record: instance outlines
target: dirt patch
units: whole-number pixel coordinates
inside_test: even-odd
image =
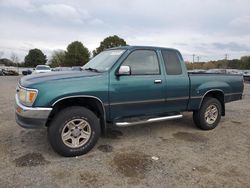
[[[149,156],[145,155],[144,153],[138,152],[132,152],[130,153],[119,153],[114,156],[112,163],[113,165],[120,174],[126,177],[134,178],[138,178],[142,179],[145,178],[145,175],[147,171],[149,171],[151,164],[152,166],[152,161]]]
[[[106,137],[106,138],[115,139],[119,139],[119,137],[123,136],[123,133],[121,131],[115,130],[108,130]]]
[[[159,137],[159,139],[163,142],[168,142],[172,139],[161,137]]]
[[[128,184],[132,186],[131,187],[139,185],[141,182],[139,178],[132,178],[128,179]]]
[[[99,150],[103,152],[112,152],[113,151],[113,147],[110,145],[101,145],[97,147],[98,149]]]
[[[235,168],[237,167],[229,167],[228,169],[222,172],[219,172],[218,174],[223,176],[226,177],[237,177],[243,175]]]
[[[202,166],[198,166],[194,168],[194,171],[198,171],[198,172],[206,174],[212,171],[207,168],[208,167]]]
[[[49,163],[49,161],[45,160],[45,158],[41,155],[43,154],[37,153],[29,153],[16,159],[14,161],[17,167],[28,167],[35,166],[44,165]]]
[[[174,136],[174,137],[180,140],[182,140],[190,142],[203,142],[203,143],[208,141],[208,138],[204,136],[200,135],[196,133],[197,134],[185,132],[178,132],[172,135]]]
[[[80,180],[83,184],[84,183],[85,186],[89,186],[91,187],[95,184],[97,183],[98,179],[99,179],[97,174],[88,172],[84,172],[80,173]]]
[[[70,176],[70,173],[68,171],[64,171],[56,170],[58,171],[53,171],[51,172],[52,176],[56,179],[61,179],[59,180],[64,179]]]

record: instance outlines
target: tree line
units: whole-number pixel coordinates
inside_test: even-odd
[[[194,63],[186,62],[187,68],[188,69],[190,70],[195,69],[206,69],[204,70],[211,69],[238,69],[245,70],[249,69],[250,71],[250,56],[243,56],[239,59],[235,59],[229,60],[223,59],[225,60],[220,60],[214,61]]]
[[[82,42],[78,41],[74,41],[68,45],[66,51],[62,50],[57,50],[53,51],[52,55],[50,60],[48,60],[46,55],[41,50],[37,48],[33,49],[30,49],[28,53],[25,57],[23,63],[18,63],[15,55],[11,55],[14,57],[10,59],[12,60],[6,59],[0,59],[0,64],[4,64],[6,66],[10,66],[31,67],[35,67],[38,65],[43,65],[48,64],[52,67],[57,67],[64,66],[68,67],[77,66],[82,66],[87,63],[90,59],[91,58],[91,54],[88,48],[84,46]],[[98,47],[92,52],[92,56],[95,56],[106,49],[114,47],[123,46],[127,45],[126,41],[116,35],[112,36],[110,36],[101,41],[99,47]]]

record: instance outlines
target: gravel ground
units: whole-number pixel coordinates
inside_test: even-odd
[[[46,129],[34,130],[23,129],[16,124],[14,116],[14,95],[18,77],[0,77],[0,173],[0,187],[6,188],[11,187],[106,187],[222,187],[250,187],[250,84],[245,84],[244,100],[226,104],[226,116],[222,118],[221,122],[217,128],[211,131],[201,131],[194,126],[191,113],[185,113],[183,119],[158,123],[121,128],[110,131],[107,138],[100,138],[95,148],[86,155],[72,158],[64,158],[54,153],[48,142]]]

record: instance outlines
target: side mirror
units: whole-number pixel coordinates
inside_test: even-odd
[[[130,66],[120,66],[120,67],[117,74],[117,75],[121,76],[119,75],[131,75],[131,71]]]

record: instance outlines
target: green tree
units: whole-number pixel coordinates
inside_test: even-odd
[[[121,38],[116,35],[112,36],[110,36],[104,39],[100,44],[100,46],[93,51],[93,56],[95,56],[106,49],[114,47],[122,46],[126,46],[127,45],[125,40]]]
[[[228,60],[228,68],[233,69],[239,69],[241,65],[241,61],[237,59],[231,59],[233,60]]]
[[[241,69],[250,69],[250,56],[242,56],[240,60],[241,60]]]
[[[67,66],[81,66],[85,64],[89,61],[90,56],[90,52],[89,51],[82,43],[78,41],[74,41],[68,45],[67,50],[65,56],[65,61],[64,65]]]
[[[50,61],[50,65],[51,67],[55,67],[64,66],[65,64],[65,56],[66,52],[62,50],[56,50],[58,51],[53,51],[51,60]]]
[[[25,60],[24,63],[26,67],[34,67],[38,65],[43,65],[47,62],[46,55],[44,55],[44,53],[39,49],[36,48],[34,49],[29,50],[29,51],[28,55],[25,56]]]

